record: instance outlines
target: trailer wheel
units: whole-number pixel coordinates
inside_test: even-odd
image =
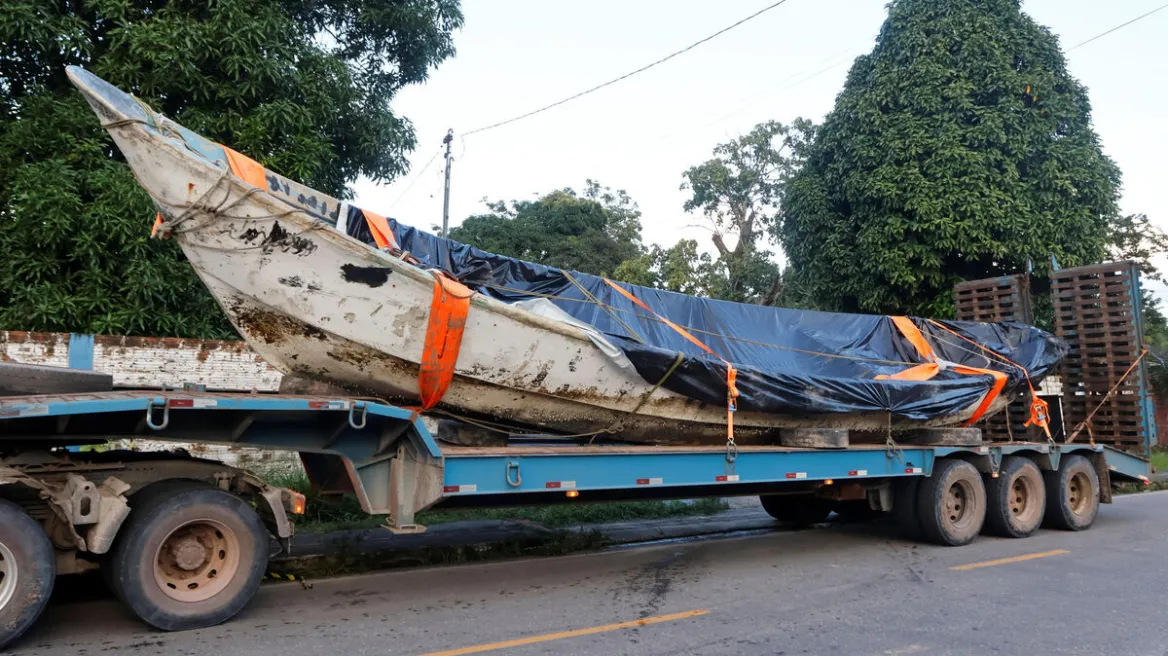
[[[139,619],[156,628],[171,631],[205,628],[224,622],[239,612],[252,599],[260,584],[268,562],[268,535],[255,511],[243,500],[229,493],[196,482],[172,481],[151,486],[131,500],[132,511],[120,533],[107,565],[110,569],[108,579],[114,592]]]
[[[981,475],[970,463],[956,459],[937,459],[931,476],[921,481],[918,500],[921,525],[924,536],[935,543],[947,546],[962,546],[974,540],[980,532],[986,518],[986,491]]]
[[[777,520],[798,527],[804,527],[825,521],[832,510],[832,502],[809,494],[797,494],[795,495],[760,495],[760,501],[764,510]]]
[[[987,500],[986,532],[1003,537],[1022,538],[1030,536],[1040,527],[1045,513],[1046,495],[1043,475],[1033,461],[1024,457],[1009,457],[1004,460],[998,478],[985,477]]]
[[[906,476],[896,480],[893,487],[894,501],[893,513],[905,537],[911,540],[919,540],[923,538],[920,515],[919,502],[920,476]]]
[[[1045,524],[1053,528],[1076,531],[1088,529],[1093,523],[1099,510],[1100,497],[1100,486],[1098,476],[1092,464],[1081,455],[1067,455],[1062,458],[1059,470],[1044,473],[1047,501],[1045,517]]]
[[[19,638],[38,618],[46,606],[55,583],[56,569],[55,552],[47,535],[40,525],[16,504],[0,499],[0,650]]]

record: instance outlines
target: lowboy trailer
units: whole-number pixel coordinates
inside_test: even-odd
[[[128,438],[298,451],[313,486],[324,494],[354,494],[367,513],[388,515],[390,531],[417,532],[416,512],[435,507],[510,506],[601,501],[760,495],[764,509],[780,521],[804,526],[826,519],[831,512],[857,517],[893,513],[910,537],[953,546],[967,544],[983,531],[1024,538],[1043,525],[1066,530],[1086,530],[1119,481],[1148,481],[1148,460],[1098,445],[1019,442],[961,446],[872,445],[833,449],[774,447],[683,447],[538,443],[501,447],[452,446],[436,440],[416,412],[378,402],[339,398],[156,391],[125,391],[0,398],[0,649],[32,626],[46,604],[57,576],[101,568],[114,594],[142,621],[161,630],[202,628],[228,620],[252,598],[264,575],[273,538],[288,552],[295,552],[291,517],[305,510],[302,495],[272,487],[247,472],[182,453],[90,452],[67,448]]]

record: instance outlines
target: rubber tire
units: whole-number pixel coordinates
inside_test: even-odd
[[[858,500],[838,501],[833,504],[832,509],[840,518],[843,521],[849,523],[856,523],[865,522],[873,520],[883,513],[878,510],[872,509],[867,499],[862,499]]]
[[[1100,485],[1098,475],[1092,463],[1081,455],[1073,454],[1062,457],[1058,471],[1044,472],[1047,502],[1044,525],[1055,529],[1075,531],[1087,530],[1093,523],[1098,513],[1100,501]],[[1090,502],[1085,513],[1076,514],[1071,507],[1068,485],[1070,479],[1080,473],[1084,474],[1091,487]]]
[[[997,478],[986,476],[984,481],[986,488],[987,501],[986,522],[984,530],[987,534],[1012,538],[1023,538],[1028,537],[1038,530],[1044,520],[1046,500],[1046,486],[1043,475],[1035,463],[1028,458],[1016,456],[1004,459]],[[1022,517],[1029,516],[1026,521],[1014,514],[1010,507],[1011,499],[1015,496],[1014,485],[1021,478],[1024,486],[1028,486],[1031,497]]]
[[[825,521],[832,510],[832,505],[830,501],[808,494],[798,494],[796,495],[760,495],[760,501],[765,511],[777,520],[801,528]]]
[[[17,562],[17,586],[10,601],[4,608],[0,608],[0,651],[14,642],[30,628],[42,613],[50,598],[56,580],[56,554],[51,542],[42,527],[17,505],[9,501],[0,499],[0,542],[4,543]]]
[[[269,535],[252,507],[241,498],[199,482],[189,481],[168,481],[147,487],[131,500],[131,512],[120,532],[105,566],[110,568],[107,579],[114,594],[141,620],[152,627],[166,631],[192,630],[217,625],[235,616],[255,595],[266,571],[269,554]],[[235,581],[212,599],[194,603],[180,602],[165,595],[154,580],[154,558],[160,543],[173,530],[187,521],[200,517],[212,518],[233,529],[240,542],[241,560]]]
[[[973,465],[960,459],[942,458],[935,462],[932,474],[921,482],[918,497],[918,507],[923,536],[930,541],[945,546],[962,546],[975,540],[984,525],[986,511],[986,493],[981,474]],[[960,482],[966,483],[973,496],[965,499],[966,509],[974,512],[966,525],[959,527],[952,524],[945,515],[945,497],[951,487]]]
[[[919,492],[922,476],[908,476],[897,479],[893,486],[894,502],[893,513],[905,537],[911,540],[922,540],[924,536],[921,526],[919,503]]]

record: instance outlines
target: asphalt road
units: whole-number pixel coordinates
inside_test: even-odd
[[[943,654],[1168,654],[1168,492],[1124,497],[1103,508],[1095,527],[1084,533],[1044,531],[1025,541],[983,538],[961,549],[917,545],[900,539],[891,525],[868,524],[649,546],[557,558],[395,572],[315,582],[310,591],[295,583],[266,586],[247,610],[226,626],[171,635],[145,630],[110,600],[54,604],[14,653],[38,655],[150,654],[228,655],[489,654],[850,654],[870,655]]]

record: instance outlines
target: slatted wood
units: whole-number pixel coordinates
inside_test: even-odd
[[[1072,347],[1061,366],[1065,392],[1064,402],[1068,431],[1079,425],[1121,379],[1143,349],[1139,302],[1138,266],[1133,262],[1120,262],[1065,269],[1054,273],[1051,278],[1055,333]],[[1146,363],[1142,362],[1120,385],[1115,395],[1100,408],[1089,425],[1095,441],[1142,455],[1148,454],[1155,421],[1150,415],[1149,384]],[[1077,438],[1085,441],[1090,438],[1085,431]]]
[[[986,322],[1017,321],[1029,324],[1032,320],[1029,278],[1024,274],[1008,276],[964,282],[954,286],[954,301],[957,319],[964,320]]]
[[[1012,321],[1029,324],[1033,322],[1029,277],[1024,274],[962,282],[954,286],[954,302],[957,320],[988,322]],[[1031,429],[1024,426],[1029,413],[1029,393],[1011,402],[1006,411],[993,414],[980,423],[985,439],[989,441],[1007,441],[1012,437],[1019,440],[1033,437]]]

